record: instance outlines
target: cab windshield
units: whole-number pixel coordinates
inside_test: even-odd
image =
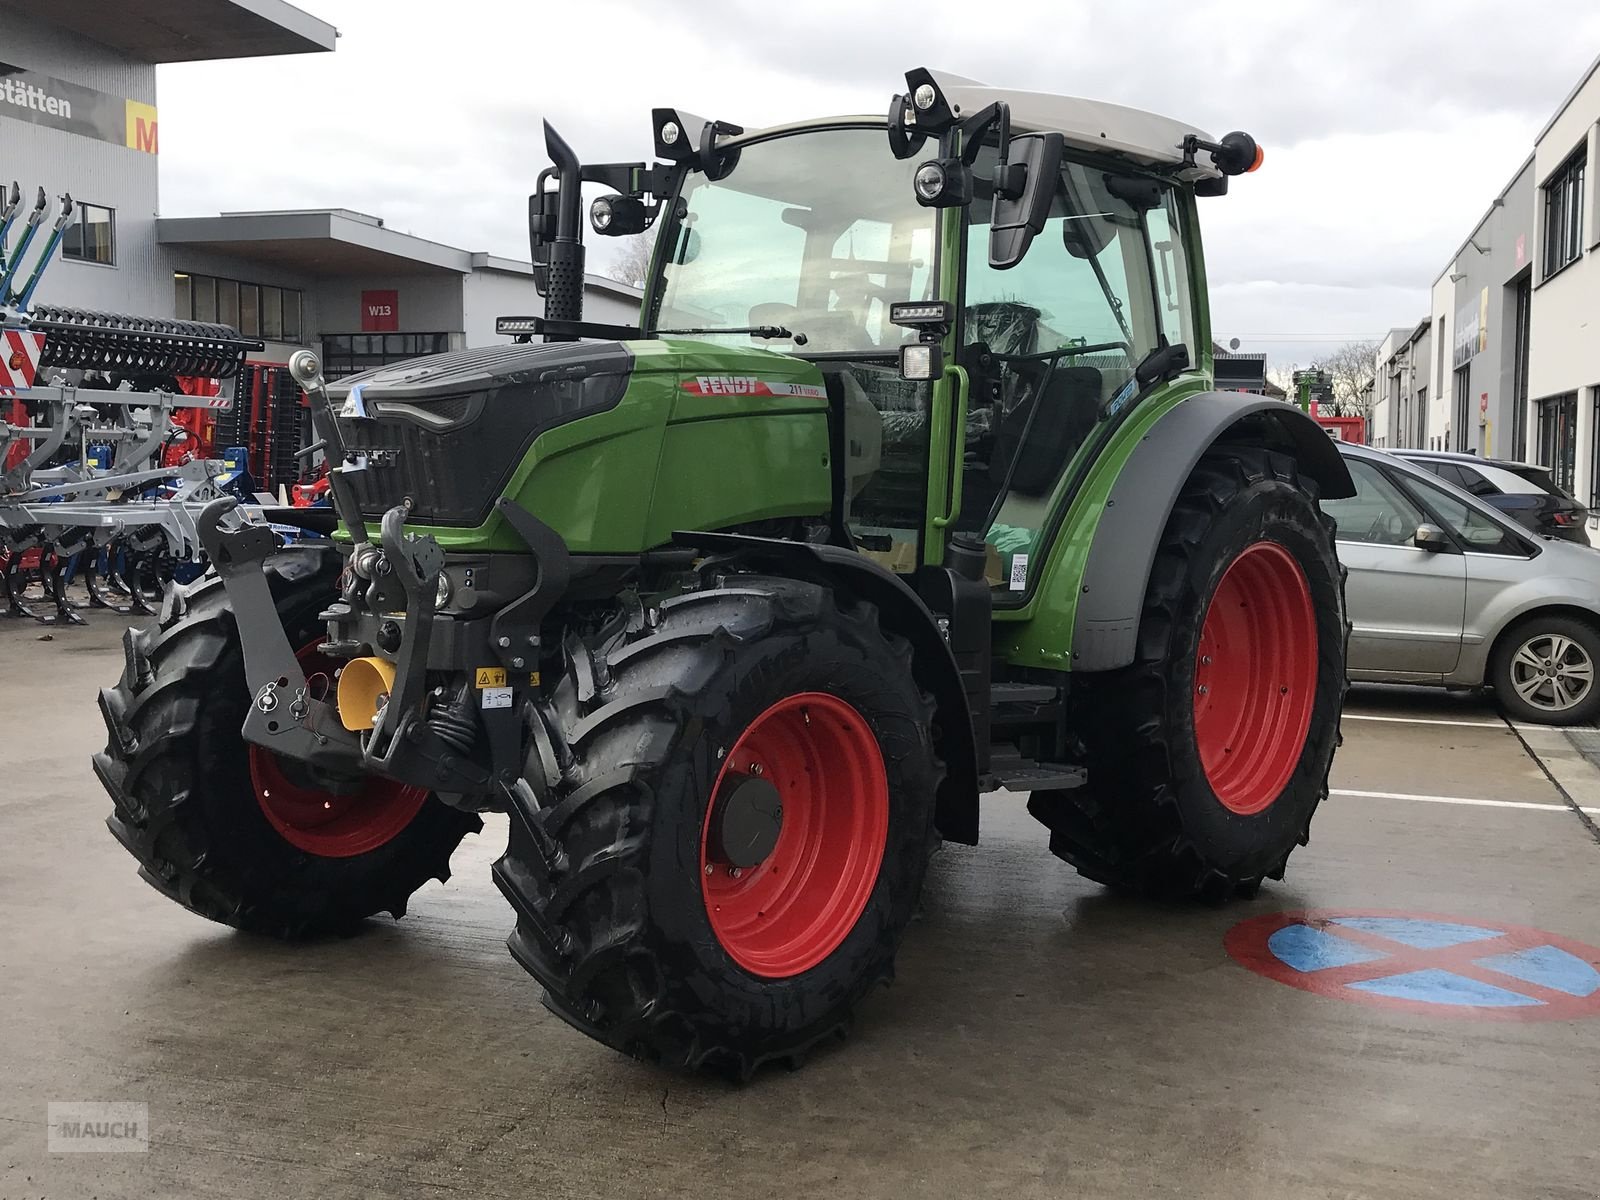
[[[871,127],[822,129],[785,135],[742,146],[735,169],[717,182],[696,171],[685,180],[680,197],[681,223],[665,235],[672,239],[659,286],[656,329],[776,325],[805,336],[805,355],[891,353],[904,335],[888,321],[890,302],[931,297],[934,277],[936,210],[918,206],[912,184],[916,160],[897,161],[890,153],[881,123]],[[750,346],[749,335],[705,335],[707,340]],[[778,351],[801,350],[791,342],[774,340],[764,345]]]

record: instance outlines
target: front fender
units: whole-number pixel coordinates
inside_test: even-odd
[[[1219,442],[1262,445],[1295,457],[1302,475],[1314,480],[1323,499],[1354,496],[1354,487],[1341,455],[1326,431],[1301,410],[1279,401],[1246,393],[1203,392],[1185,398],[1161,416],[1130,451],[1095,526],[1081,579],[1075,581],[1076,606],[1070,642],[1072,671],[1106,671],[1129,665],[1134,659],[1140,613],[1159,541],[1182,487],[1205,452]]]

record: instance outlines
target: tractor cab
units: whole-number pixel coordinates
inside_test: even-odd
[[[1045,549],[1052,513],[1068,500],[1069,465],[1169,377],[1210,365],[1205,291],[1190,269],[1200,259],[1194,193],[1224,191],[1228,174],[1259,165],[1259,150],[1241,133],[1217,143],[1183,123],[1113,105],[991,87],[918,69],[883,117],[839,117],[749,132],[722,122],[695,123],[672,109],[655,110],[656,147],[672,165],[579,168],[582,179],[627,180],[629,189],[594,201],[590,223],[602,236],[653,228],[657,246],[640,325],[642,336],[681,337],[801,358],[815,365],[842,427],[842,523],[850,544],[902,572],[944,561],[946,539],[963,533],[990,546],[984,569],[1002,607],[1021,605],[1032,591],[1027,563]],[[534,197],[535,261],[550,262],[562,188]]]

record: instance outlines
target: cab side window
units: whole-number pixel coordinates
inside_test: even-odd
[[[963,363],[972,375],[959,529],[980,533],[1003,555],[1036,553],[1055,492],[1070,463],[1101,424],[1121,412],[1135,398],[1134,366],[1158,345],[1192,339],[1192,290],[1183,243],[1182,198],[1162,182],[1072,161],[1064,161],[1048,217],[1022,261],[1006,271],[991,268],[988,256],[990,199],[983,181],[991,177],[994,159],[991,151],[979,156],[966,255],[967,300],[962,315]]]

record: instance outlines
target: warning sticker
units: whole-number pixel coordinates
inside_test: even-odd
[[[482,667],[476,669],[475,678],[475,686],[480,689],[493,688],[502,688],[506,686],[507,678],[505,669],[497,667]]]
[[[508,687],[491,687],[482,689],[481,706],[483,710],[500,709],[508,709],[512,707],[513,690]]]
[[[533,687],[538,687],[541,682],[541,672],[535,671],[530,673],[529,678],[529,685]]]

